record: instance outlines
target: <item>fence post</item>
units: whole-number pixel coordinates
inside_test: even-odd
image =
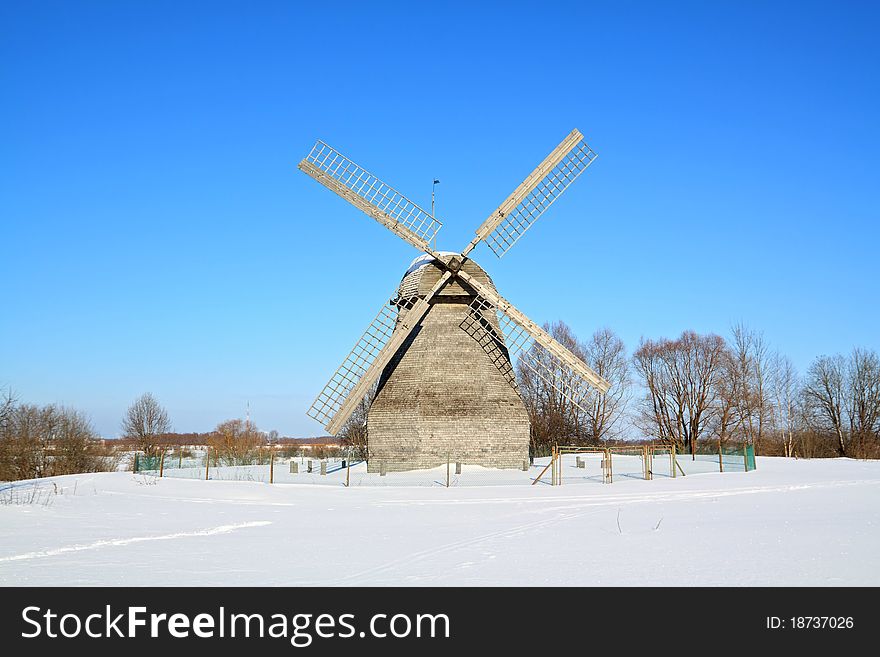
[[[551,485],[556,487],[558,478],[557,471],[557,450],[555,446],[552,446],[551,451]]]
[[[159,477],[161,478],[163,475],[164,466],[165,448],[163,448],[161,454],[160,458],[160,462]]]
[[[182,448],[180,448],[179,451],[178,467],[179,469],[182,468]]]
[[[273,449],[270,453],[270,484],[274,484],[274,451]]]
[[[748,456],[747,445],[745,444],[743,445],[744,467],[744,471],[747,472],[749,471],[749,461]]]
[[[134,466],[133,473],[137,473],[138,471],[139,460],[139,456],[137,452],[136,452],[134,456]]]
[[[446,488],[450,487],[450,456],[451,455],[447,454],[446,475]]]
[[[672,443],[670,453],[670,464],[673,478],[677,477],[676,473],[675,454],[675,445],[676,444]]]
[[[345,486],[348,487],[350,486],[350,460],[349,458],[346,462],[346,479]]]
[[[209,474],[210,452],[210,448],[209,446],[206,450],[205,460],[206,462],[205,478],[206,482],[209,478]]]

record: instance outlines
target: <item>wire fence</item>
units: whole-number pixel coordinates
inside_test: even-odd
[[[730,446],[713,453],[704,447],[684,455],[667,445],[602,446],[553,446],[548,456],[525,458],[515,467],[509,462],[497,467],[471,464],[450,453],[445,461],[431,467],[402,470],[399,463],[364,460],[351,450],[339,449],[314,451],[261,449],[242,454],[223,454],[207,447],[181,448],[154,455],[134,454],[132,471],[151,476],[200,480],[247,481],[274,484],[298,484],[352,487],[445,487],[604,484],[630,480],[666,479],[711,472],[745,472],[754,469],[754,452],[751,446]]]

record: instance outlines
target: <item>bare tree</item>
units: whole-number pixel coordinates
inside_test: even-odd
[[[138,398],[127,410],[122,423],[122,431],[125,437],[134,441],[146,456],[154,456],[159,450],[159,445],[164,435],[170,432],[171,424],[167,412],[150,393],[145,393]]]
[[[723,448],[725,441],[735,437],[741,428],[741,415],[737,410],[737,405],[741,397],[740,384],[740,378],[737,374],[736,362],[730,349],[725,349],[721,355],[718,375],[716,379],[715,409],[713,415],[713,432],[717,436],[719,451]]]
[[[623,417],[631,395],[629,363],[623,341],[611,329],[605,328],[594,333],[590,340],[582,348],[587,364],[611,384],[605,395],[593,395],[586,410],[587,432],[587,439],[596,443],[603,440],[618,438],[623,434]]]
[[[29,479],[64,474],[113,470],[118,461],[112,449],[102,446],[86,415],[73,409],[50,405],[40,407],[32,404],[22,404],[13,406],[0,436],[0,480]]]
[[[13,479],[24,479],[50,476],[52,463],[52,444],[57,434],[61,413],[58,407],[51,405],[41,407],[30,404],[20,404],[14,408],[8,423],[9,459],[8,467]]]
[[[738,396],[735,406],[740,426],[744,434],[745,441],[753,444],[758,448],[761,444],[765,433],[771,422],[772,405],[770,401],[767,380],[770,358],[769,348],[761,332],[750,330],[742,324],[736,324],[732,330],[733,338],[731,348],[733,360],[733,372],[736,378],[735,386]]]
[[[855,446],[859,457],[865,457],[875,449],[880,427],[880,360],[875,352],[855,348],[850,357],[847,370],[847,388],[846,411],[848,416],[851,444]]]
[[[678,339],[642,340],[633,358],[634,365],[646,388],[646,394],[641,407],[640,424],[643,429],[660,440],[684,448],[689,448],[693,457],[697,440],[703,437],[712,421],[719,387],[718,382],[721,373],[726,346],[721,336],[710,334],[701,336],[692,331],[684,331]]]
[[[369,410],[378,393],[379,386],[378,380],[370,388],[344,424],[338,435],[341,445],[349,450],[351,459],[365,460],[369,457],[368,444],[368,428],[367,423]]]
[[[801,395],[799,378],[796,369],[790,360],[777,352],[773,358],[771,370],[770,389],[774,407],[774,421],[782,439],[784,455],[788,457],[795,456],[795,432],[799,429],[801,413],[798,404],[798,400]]]
[[[15,395],[11,388],[7,388],[0,396],[0,438],[4,437],[4,433],[7,428],[17,402]]]
[[[338,435],[342,446],[350,450],[352,459],[364,460],[368,459],[368,432],[367,421],[369,409],[377,391],[377,384],[363,398],[346,421]]]
[[[531,450],[532,455],[542,453],[554,442],[573,444],[586,442],[592,443],[618,436],[629,395],[629,366],[623,343],[612,331],[605,329],[596,332],[588,343],[580,342],[566,323],[560,321],[544,325],[544,329],[557,341],[611,382],[611,387],[605,397],[591,392],[577,404],[572,401],[573,394],[567,395],[562,391],[582,391],[582,383],[548,351],[536,343],[515,363],[517,384],[529,416],[531,428]]]
[[[528,352],[520,356],[516,364],[516,373],[519,388],[530,419],[531,435],[530,453],[536,454],[554,442],[570,443],[577,441],[578,419],[572,411],[570,402],[559,390],[563,373],[559,371],[551,354],[535,342]],[[553,324],[544,324],[544,330],[548,332],[559,342],[577,356],[584,358],[569,327],[561,321]],[[544,372],[544,376],[539,376],[534,368],[527,363],[532,363]]]
[[[73,409],[62,408],[58,414],[55,430],[53,449],[53,474],[69,474],[99,470],[103,469],[96,464],[96,460],[100,459],[96,449],[97,436],[88,418],[82,413]]]
[[[213,451],[215,458],[229,465],[238,465],[250,462],[255,452],[264,441],[264,436],[251,422],[238,419],[232,419],[220,423],[210,435],[207,442],[209,446]]]
[[[837,453],[844,457],[847,453],[846,434],[845,417],[846,363],[841,356],[820,356],[809,368],[803,390],[807,418],[814,429],[833,433],[837,443]]]

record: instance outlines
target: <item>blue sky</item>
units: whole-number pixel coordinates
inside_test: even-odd
[[[339,3],[17,2],[0,7],[0,123],[4,134],[0,160],[0,269],[5,305],[0,312],[0,384],[12,386],[23,401],[68,403],[88,412],[101,433],[115,436],[126,404],[146,390],[166,404],[178,431],[208,430],[221,420],[243,415],[247,402],[258,426],[296,436],[323,432],[304,411],[418,253],[295,168],[317,137],[325,140],[421,204],[429,207],[431,180],[438,177],[439,249],[461,249],[485,217],[574,126],[580,129],[600,158],[507,256],[498,261],[484,245],[473,253],[506,297],[537,322],[564,319],[582,338],[603,325],[618,331],[631,352],[641,337],[675,336],[685,328],[726,335],[735,321],[760,330],[803,371],[816,355],[880,346],[877,262],[880,164],[878,8],[868,3]]]

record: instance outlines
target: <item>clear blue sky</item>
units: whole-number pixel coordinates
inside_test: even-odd
[[[582,338],[603,325],[618,331],[632,352],[640,337],[674,336],[686,328],[725,335],[738,320],[760,330],[802,370],[819,354],[880,347],[877,264],[880,166],[879,16],[873,3],[445,3],[151,2],[5,2],[0,10],[0,123],[3,133],[0,155],[0,282],[0,384],[12,386],[24,401],[67,403],[88,412],[101,433],[116,436],[123,410],[140,392],[151,391],[168,407],[177,431],[208,430],[221,420],[243,415],[248,399],[257,425],[292,435],[319,435],[322,429],[304,415],[311,401],[418,253],[295,168],[317,137],[328,142],[427,207],[432,180],[438,178],[439,249],[461,249],[476,227],[566,133],[577,126],[600,158],[502,261],[482,246],[473,253],[505,296],[537,322],[564,319]]]

